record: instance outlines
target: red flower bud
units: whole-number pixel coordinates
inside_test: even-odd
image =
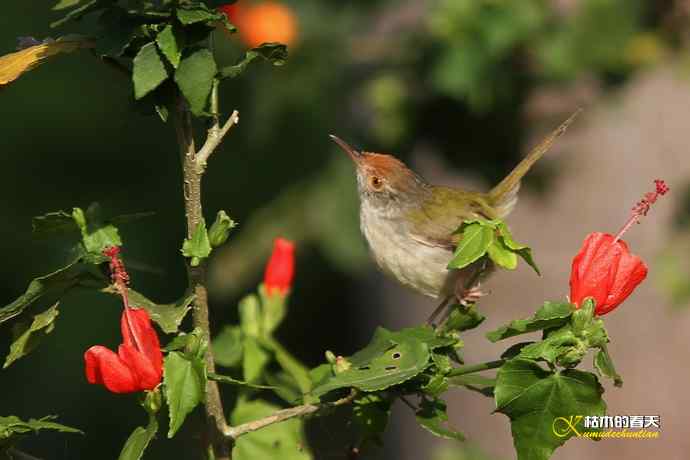
[[[121,320],[121,328],[123,339],[123,344],[119,346],[117,354],[105,347],[99,345],[89,348],[84,355],[86,367],[86,377],[89,383],[96,384],[102,384],[110,391],[114,393],[128,393],[153,389],[160,383],[162,376],[163,359],[157,334],[153,328],[148,313],[143,309],[124,308]]]
[[[629,296],[636,287],[645,279],[648,270],[645,264],[638,256],[631,254],[626,243],[620,239],[616,240],[613,235],[598,232],[588,235],[580,251],[573,260],[570,281],[570,301],[580,306],[585,298],[592,297],[595,302],[595,314],[602,315],[607,313],[614,309]]]
[[[273,251],[265,270],[264,282],[267,292],[269,295],[276,291],[283,295],[290,289],[294,275],[294,243],[283,238],[277,238],[274,242],[274,246]]]

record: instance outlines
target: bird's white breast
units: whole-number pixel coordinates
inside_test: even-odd
[[[377,263],[382,270],[396,278],[399,282],[427,296],[435,298],[452,292],[454,281],[456,271],[450,272],[446,267],[452,256],[450,251],[441,247],[422,244],[411,237],[404,226],[399,223],[400,219],[384,215],[372,208],[364,200],[360,212],[360,221],[361,229],[368,242],[371,251]]]

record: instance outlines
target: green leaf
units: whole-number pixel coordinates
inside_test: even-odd
[[[275,386],[265,385],[259,385],[248,382],[241,380],[229,376],[213,373],[208,374],[208,379],[216,381],[220,383],[228,384],[238,386],[242,386],[255,389],[275,389]]]
[[[192,5],[182,5],[176,9],[176,15],[181,24],[188,25],[202,22],[206,23],[221,20],[223,15],[217,11],[209,9],[202,3],[197,3]]]
[[[206,376],[205,364],[202,357],[191,359],[179,352],[171,352],[165,357],[164,368],[164,376],[165,392],[169,410],[170,424],[167,438],[172,438],[182,425],[187,415],[200,403],[205,400]]]
[[[87,259],[96,264],[100,263],[105,259],[102,255],[103,250],[107,247],[114,246],[122,246],[122,242],[118,230],[114,225],[102,223],[97,216],[99,214],[100,208],[97,203],[93,203],[89,208],[86,213],[80,208],[73,208],[72,216],[80,231],[82,236],[82,241],[87,252],[92,256]]]
[[[84,16],[94,11],[105,8],[110,3],[109,0],[91,0],[85,2],[65,15],[64,17],[51,23],[49,27],[54,28],[59,27],[72,20],[79,20]],[[72,6],[76,6],[78,2],[68,0],[57,5],[52,9],[57,10],[67,9]]]
[[[429,326],[415,328],[409,328],[396,332],[392,332],[382,328],[378,329],[369,345],[355,354],[349,360],[352,367],[335,375],[319,384],[312,391],[312,395],[319,396],[336,389],[350,387],[354,387],[364,391],[378,391],[402,383],[421,373],[429,364],[431,352],[436,348],[457,344],[457,339],[447,337],[437,336]]]
[[[183,297],[174,303],[166,304],[157,304],[152,301],[139,292],[132,289],[128,289],[130,305],[134,307],[144,308],[149,314],[152,320],[157,323],[163,332],[168,334],[177,333],[180,325],[182,321],[191,308],[192,302],[196,299],[194,294]],[[110,287],[106,287],[103,292],[114,295],[119,295],[118,292]]]
[[[54,328],[54,322],[59,313],[57,308],[59,303],[57,303],[42,313],[35,316],[31,324],[20,324],[15,336],[16,338],[10,346],[10,352],[6,358],[3,368],[6,368],[18,359],[24,356],[33,350],[44,336],[52,332]]]
[[[225,326],[216,336],[213,340],[212,344],[212,348],[214,352],[214,358],[216,363],[225,367],[234,367],[240,364],[243,354],[243,335],[239,326]]]
[[[490,259],[495,262],[499,266],[509,270],[513,270],[517,268],[517,264],[518,262],[516,253],[509,249],[505,244],[503,240],[499,238],[493,241],[489,247],[487,252]]]
[[[272,389],[276,395],[289,404],[294,405],[304,400],[304,396],[293,377],[285,371],[280,371],[275,373],[267,372],[264,373],[264,377],[267,383],[272,386]]]
[[[140,23],[135,20],[130,16],[121,8],[114,7],[106,9],[99,18],[99,24],[101,27],[101,32],[96,41],[95,51],[100,56],[105,56],[115,58],[121,57],[125,52],[129,46],[141,33]]]
[[[209,231],[209,239],[212,247],[218,247],[224,244],[227,240],[232,229],[236,227],[237,224],[230,218],[224,210],[220,210],[217,214],[215,222],[212,225]]]
[[[623,387],[623,380],[616,370],[612,359],[609,354],[606,345],[596,353],[594,360],[594,366],[601,375],[613,380],[616,387]]]
[[[604,415],[606,406],[602,398],[603,389],[594,374],[573,370],[567,370],[555,373],[544,370],[537,363],[528,360],[514,359],[503,365],[498,372],[495,392],[496,410],[508,416],[511,421],[511,427],[518,460],[547,460],[556,448],[560,446],[574,434],[569,428],[562,430],[558,423],[560,417],[576,422],[574,417],[592,415]]]
[[[498,341],[510,337],[522,334],[561,326],[568,322],[573,312],[573,305],[566,303],[553,303],[548,301],[530,318],[519,320],[514,320],[507,325],[486,334],[487,338],[492,342]]]
[[[352,415],[354,424],[359,428],[360,435],[363,443],[373,441],[379,444],[381,443],[381,436],[385,431],[391,412],[391,401],[376,393],[370,393],[357,398],[353,403]]]
[[[480,222],[474,222],[464,226],[462,233],[462,237],[452,259],[448,265],[448,269],[461,269],[476,261],[485,255],[494,238],[494,232],[493,228]]]
[[[228,66],[221,69],[219,73],[221,78],[234,78],[243,73],[252,62],[259,58],[269,62],[276,66],[280,66],[284,64],[288,56],[287,48],[284,44],[276,43],[265,43],[260,46],[247,51],[243,59],[233,66]]]
[[[36,216],[32,218],[32,234],[36,237],[54,233],[65,233],[78,231],[78,227],[75,222],[72,214],[62,211],[55,212],[50,212],[40,216]]]
[[[543,360],[552,364],[556,364],[567,367],[575,367],[584,357],[587,353],[588,347],[586,342],[576,337],[569,325],[564,327],[549,333],[544,340],[524,346],[520,351],[518,357],[532,360]]]
[[[70,264],[50,274],[38,277],[31,281],[24,294],[23,294],[11,303],[0,309],[0,324],[20,314],[27,308],[43,297],[62,296],[71,288],[88,279],[96,279],[96,276],[90,272],[89,266],[81,262],[80,258]]]
[[[175,81],[189,104],[190,109],[194,115],[199,115],[203,114],[206,108],[217,70],[216,63],[212,54],[207,48],[201,48],[184,57],[181,61],[175,73]]]
[[[149,444],[153,440],[157,433],[158,429],[158,423],[154,414],[149,414],[149,423],[147,427],[137,427],[131,434],[127,440],[117,460],[140,460]]]
[[[177,36],[175,28],[169,23],[156,37],[156,42],[159,49],[173,67],[177,68],[180,62],[182,50],[182,45]]]
[[[533,259],[531,249],[527,246],[516,242],[513,237],[507,225],[503,221],[498,221],[497,226],[499,237],[504,246],[520,256],[526,263],[532,267],[537,274],[541,274],[538,267]]]
[[[161,85],[168,77],[168,71],[164,63],[154,42],[150,42],[141,48],[133,61],[133,72],[132,76],[134,87],[135,100],[139,100]]]
[[[23,421],[15,416],[0,416],[0,445],[3,445],[22,435],[36,433],[42,430],[53,430],[65,433],[75,433],[84,434],[81,430],[69,427],[52,421],[57,416],[48,416],[37,419],[31,419],[27,422]]]
[[[270,361],[271,354],[259,343],[258,339],[252,336],[245,336],[244,340],[243,355],[243,374],[244,380],[253,383],[260,380],[265,368]]]
[[[235,443],[232,454],[233,460],[309,460],[313,458],[308,448],[308,444],[304,431],[304,422],[297,417],[286,421],[274,424],[242,436]],[[234,426],[263,418],[273,414],[281,408],[260,400],[248,401],[241,400],[230,415],[231,422]]]
[[[458,304],[451,307],[451,313],[448,318],[448,320],[441,326],[442,332],[463,331],[473,329],[479,326],[485,319],[485,317],[479,313],[475,305],[471,305],[467,307]]]
[[[273,352],[278,363],[285,371],[293,377],[303,395],[307,393],[312,389],[312,381],[308,369],[288,352],[280,343],[270,338],[261,339],[262,344]]]
[[[53,11],[57,11],[70,8],[76,6],[81,3],[85,3],[89,1],[90,0],[60,0],[58,3],[51,8]]]
[[[186,239],[184,240],[181,252],[186,257],[191,258],[191,266],[199,266],[200,260],[209,256],[211,252],[211,246],[208,237],[205,221],[202,219],[197,225],[194,231],[191,239]]]
[[[448,418],[446,411],[446,403],[440,399],[430,399],[432,400],[423,399],[419,410],[415,413],[418,424],[436,436],[450,440],[465,441],[463,434],[447,426]]]

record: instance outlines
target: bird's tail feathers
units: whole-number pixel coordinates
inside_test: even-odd
[[[528,172],[535,162],[539,160],[551,147],[555,140],[563,134],[569,126],[582,111],[582,109],[578,109],[566,120],[538,145],[498,184],[488,193],[489,199],[493,206],[496,210],[500,217],[504,217],[512,211],[517,201],[517,196],[520,186],[522,177]]]

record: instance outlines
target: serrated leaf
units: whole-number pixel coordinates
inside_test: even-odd
[[[40,216],[36,216],[32,218],[32,232],[34,236],[42,236],[46,234],[57,233],[67,233],[79,230],[71,214],[64,211],[59,211],[55,212],[50,212]]]
[[[178,67],[181,58],[182,48],[180,41],[177,36],[175,28],[169,23],[156,37],[156,42],[160,50],[174,68]]]
[[[82,236],[82,242],[86,250],[92,257],[87,258],[88,261],[98,264],[105,259],[102,255],[103,250],[108,247],[115,246],[121,246],[122,242],[118,230],[114,225],[102,223],[96,216],[99,212],[98,203],[94,203],[88,208],[86,215],[81,208],[73,208],[72,216],[80,231]],[[89,215],[87,220],[87,214]]]
[[[214,352],[214,358],[216,363],[222,366],[229,367],[234,367],[240,364],[243,354],[243,337],[242,332],[239,326],[226,326],[214,337],[212,344],[212,348]]]
[[[170,424],[167,438],[172,438],[182,425],[187,415],[199,404],[205,400],[206,378],[205,364],[202,357],[191,359],[179,352],[170,352],[166,357],[164,363],[164,376],[165,392],[169,410]]]
[[[451,440],[464,441],[464,435],[457,431],[447,425],[448,419],[445,402],[439,399],[423,399],[419,410],[415,413],[417,421],[422,427],[436,436]]]
[[[370,344],[350,358],[351,367],[325,381],[312,390],[311,394],[318,397],[330,391],[341,388],[352,387],[365,391],[373,391],[382,390],[409,380],[422,372],[429,365],[431,349],[449,343],[440,341],[445,339],[432,336],[427,343],[419,338],[427,338],[427,332],[425,328],[413,328],[394,333],[379,327]],[[450,343],[454,343],[455,339],[450,339]]]
[[[194,24],[202,22],[207,23],[221,20],[223,15],[215,10],[211,10],[201,3],[199,3],[192,5],[182,5],[176,9],[176,15],[181,24],[186,25]]]
[[[487,251],[489,258],[499,266],[509,270],[513,270],[517,268],[517,264],[518,262],[516,253],[506,247],[506,246],[500,238],[493,241]]]
[[[617,373],[615,366],[606,346],[605,346],[597,352],[594,359],[594,366],[601,375],[606,377],[612,379],[616,387],[623,387],[623,378]]]
[[[134,88],[134,95],[136,100],[139,100],[161,85],[169,76],[165,65],[154,42],[150,42],[143,46],[139,51],[133,61],[133,67],[132,76]]]
[[[499,238],[505,247],[506,247],[521,257],[527,264],[531,266],[538,275],[542,275],[532,256],[531,248],[525,245],[516,242],[513,237],[507,225],[501,221],[497,221],[497,229],[499,233]]]
[[[485,334],[490,341],[495,342],[510,337],[522,334],[561,326],[568,322],[573,312],[573,305],[566,303],[555,303],[546,301],[531,318],[511,321],[509,324]]]
[[[304,422],[298,417],[260,429],[242,436],[236,441],[232,452],[232,460],[309,460],[313,458],[308,448],[308,444],[304,431]],[[240,401],[231,414],[230,421],[233,426],[253,421],[272,415],[281,408],[261,400]]]
[[[476,222],[465,226],[462,232],[462,237],[454,253],[454,255],[448,265],[448,269],[461,269],[468,266],[485,255],[493,241],[494,237],[494,229],[482,223]]]
[[[544,370],[537,363],[528,360],[514,359],[503,365],[498,372],[496,386],[494,391],[497,411],[509,416],[515,446],[519,460],[547,460],[556,448],[560,446],[574,434],[569,428],[562,430],[556,424],[558,419],[562,417],[569,421],[571,417],[598,415],[605,414],[606,406],[602,398],[603,389],[594,374],[573,370],[567,370],[555,373]]]
[[[130,305],[134,307],[144,308],[149,314],[152,320],[158,324],[162,331],[168,334],[177,333],[179,326],[186,315],[191,308],[191,304],[195,299],[195,295],[191,294],[183,297],[176,302],[168,304],[157,304],[152,301],[139,292],[132,289],[128,289]],[[110,288],[107,288],[102,291],[114,295],[120,295],[117,291]]]
[[[243,370],[243,376],[244,380],[253,383],[259,380],[271,358],[270,354],[259,342],[254,336],[245,336],[243,346],[243,358],[242,362]]]
[[[193,114],[197,116],[203,114],[206,108],[217,70],[216,62],[211,52],[205,48],[201,48],[184,57],[181,61],[175,73],[175,81],[180,90],[185,97]]]
[[[80,258],[70,264],[50,274],[38,277],[31,281],[25,292],[11,303],[0,309],[0,324],[20,314],[27,308],[32,305],[38,300],[46,296],[55,296],[59,297],[73,287],[86,280],[96,279],[87,265],[82,263]]]
[[[37,419],[31,419],[26,422],[15,416],[0,416],[0,445],[4,444],[16,437],[27,434],[36,433],[42,430],[52,430],[67,433],[73,433],[84,434],[81,430],[73,428],[54,422],[55,416],[48,416]]]
[[[243,59],[234,65],[222,68],[219,73],[221,78],[234,78],[242,74],[251,63],[260,58],[277,66],[283,65],[288,57],[287,48],[284,44],[276,43],[265,43],[260,46],[247,51]]]
[[[6,368],[14,362],[32,351],[38,344],[42,337],[52,332],[54,328],[54,322],[59,313],[57,308],[60,303],[57,303],[42,313],[35,316],[32,322],[29,324],[20,325],[20,330],[16,331],[16,337],[10,347],[10,351],[2,368]]]
[[[192,239],[185,239],[181,251],[185,257],[191,258],[190,264],[193,266],[199,266],[200,260],[209,256],[212,249],[208,237],[206,226],[204,219],[202,219],[197,225],[192,235]]]
[[[90,13],[107,7],[111,0],[91,0],[85,2],[69,12],[62,18],[49,24],[51,28],[56,28],[61,26],[70,21],[79,20],[84,16]],[[74,3],[73,5],[69,5],[58,9],[66,9],[71,6],[75,6],[78,4]],[[58,3],[54,9],[57,10]]]
[[[114,7],[104,11],[99,18],[99,23],[102,31],[96,42],[95,50],[98,55],[116,58],[122,56],[128,47],[141,33],[140,23],[132,19],[122,8]]]
[[[125,443],[122,450],[117,460],[140,460],[149,444],[153,440],[157,433],[158,429],[158,423],[154,414],[149,415],[149,423],[147,427],[137,427],[131,434]]]

